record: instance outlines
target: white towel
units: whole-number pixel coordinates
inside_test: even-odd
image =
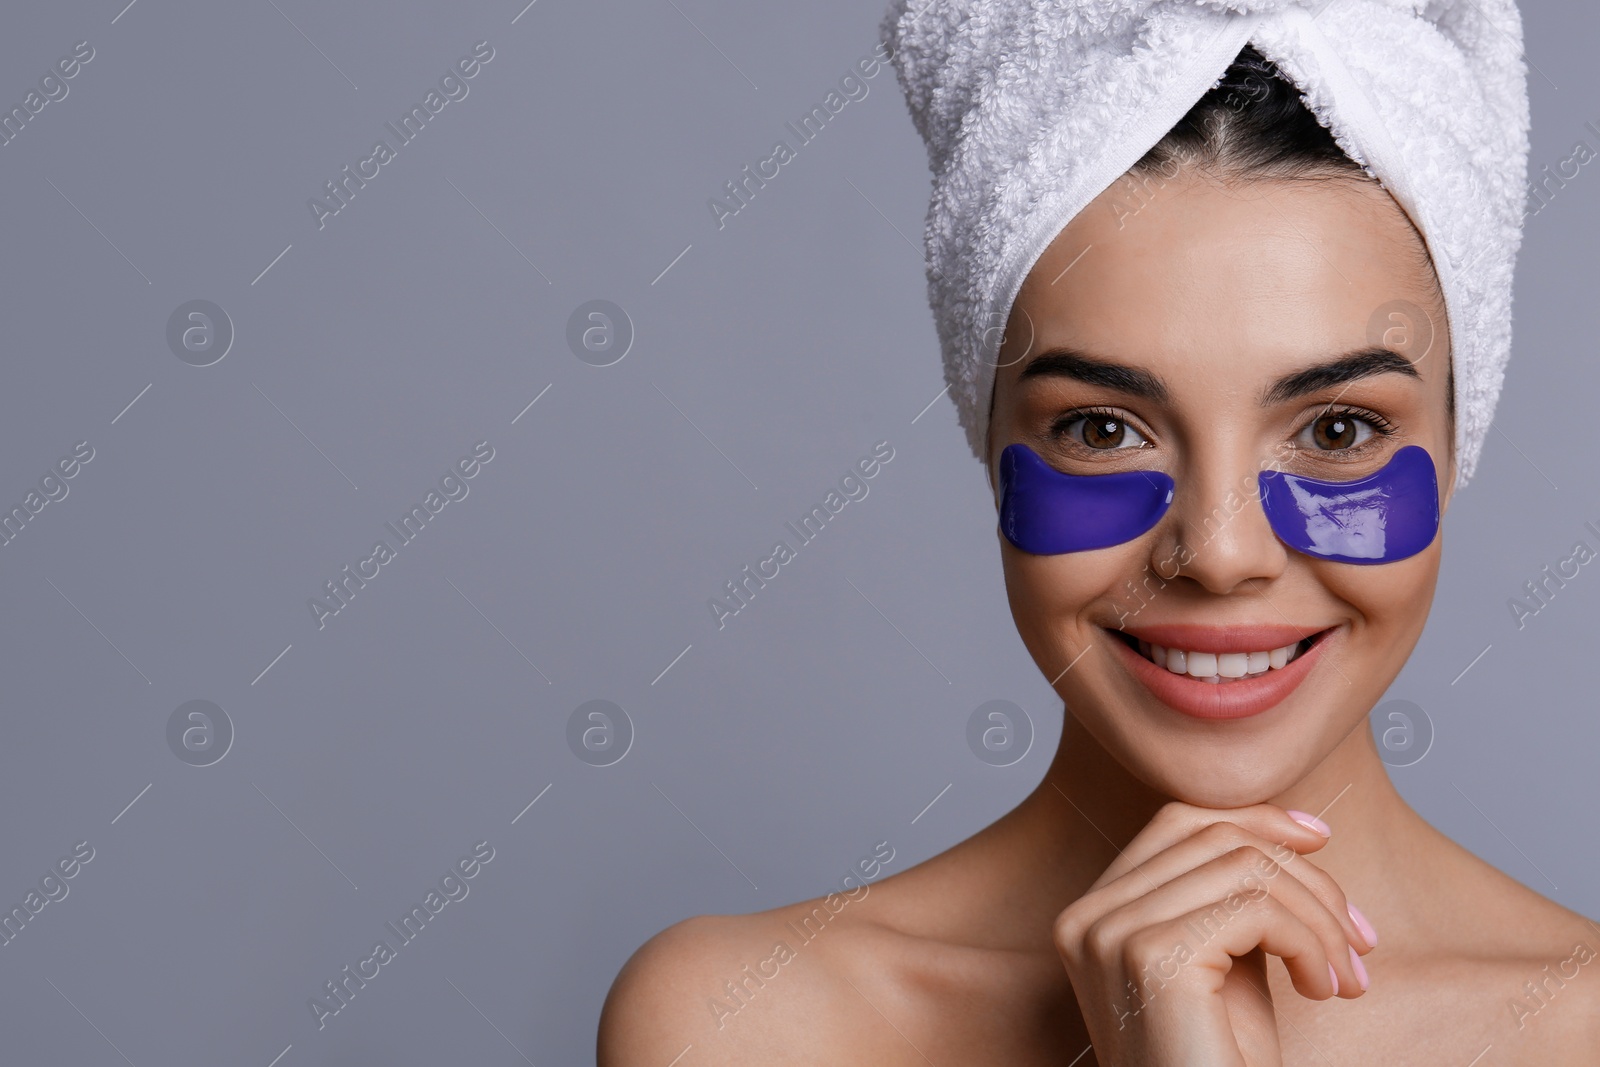
[[[1132,166],[1213,86],[1247,41],[1281,69],[1346,153],[1385,185],[1425,238],[1444,292],[1455,377],[1457,488],[1470,479],[1493,415],[1510,349],[1512,277],[1526,198],[1529,117],[1521,21],[1514,0],[892,0],[880,27],[934,174],[925,232],[928,285],[950,391],[973,452],[982,461],[994,375],[994,349],[1021,283],[1042,252],[1070,219]]]

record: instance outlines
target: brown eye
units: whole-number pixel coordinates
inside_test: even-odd
[[[1318,417],[1307,427],[1311,447],[1327,451],[1350,449],[1363,443],[1371,437],[1374,431],[1368,420],[1348,413],[1333,413]]]
[[[1103,416],[1092,416],[1085,419],[1084,437],[1085,443],[1094,448],[1116,448],[1124,438],[1126,430],[1120,420]]]
[[[1057,433],[1095,450],[1110,450],[1144,447],[1148,442],[1124,420],[1109,412],[1081,412],[1067,417],[1058,424]],[[1074,432],[1080,425],[1082,432]]]

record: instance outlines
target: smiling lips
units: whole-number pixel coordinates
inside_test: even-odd
[[[1166,624],[1119,631],[1108,630],[1129,669],[1159,700],[1185,715],[1210,720],[1242,718],[1263,712],[1285,699],[1310,672],[1335,628],[1318,631],[1283,625],[1217,627],[1188,624]]]

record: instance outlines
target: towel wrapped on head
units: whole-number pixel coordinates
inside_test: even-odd
[[[1352,160],[1381,182],[1423,235],[1444,295],[1453,368],[1457,488],[1471,477],[1491,422],[1510,349],[1512,274],[1524,217],[1529,115],[1521,21],[1514,0],[892,0],[880,27],[934,175],[924,237],[928,284],[950,392],[973,453],[984,462],[996,358],[1012,303],[1032,265],[1071,219],[1140,160],[1210,90],[1246,44],[1252,44],[1299,89],[1306,106]]]

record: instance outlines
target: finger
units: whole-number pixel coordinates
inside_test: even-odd
[[[1090,889],[1096,888],[1119,877],[1184,839],[1217,822],[1230,822],[1274,843],[1282,843],[1299,853],[1309,853],[1321,849],[1328,839],[1311,827],[1294,819],[1285,809],[1269,803],[1230,809],[1209,809],[1174,801],[1163,806],[1151,820],[1121,851],[1117,859],[1110,864]]]
[[[1335,982],[1324,940],[1283,902],[1269,895],[1240,909],[1207,940],[1199,943],[1193,932],[1220,909],[1227,914],[1227,900],[1218,900],[1141,929],[1123,942],[1122,963],[1139,989],[1174,981],[1191,983],[1195,990],[1210,995],[1221,994],[1226,976],[1236,963],[1235,958],[1258,948],[1281,959],[1296,991],[1309,999],[1324,1000],[1335,995]],[[1346,979],[1339,977],[1338,994],[1346,995]]]
[[[1088,951],[1105,956],[1143,930],[1201,910],[1204,920],[1191,924],[1184,939],[1189,951],[1200,952],[1250,908],[1271,901],[1284,909],[1320,941],[1324,963],[1332,963],[1338,976],[1339,994],[1350,999],[1364,991],[1351,954],[1350,943],[1339,914],[1333,912],[1304,882],[1282,875],[1283,868],[1253,845],[1243,845],[1181,874],[1156,889],[1144,893],[1104,913],[1085,930],[1082,940]]]
[[[1373,948],[1351,914],[1344,891],[1327,872],[1284,845],[1267,840],[1232,822],[1220,821],[1208,825],[1116,879],[1090,891],[1081,902],[1086,911],[1098,915],[1125,904],[1210,861],[1246,847],[1254,847],[1262,853],[1259,869],[1245,874],[1250,881],[1271,881],[1283,870],[1309,890],[1340,926],[1345,939],[1363,953]]]

